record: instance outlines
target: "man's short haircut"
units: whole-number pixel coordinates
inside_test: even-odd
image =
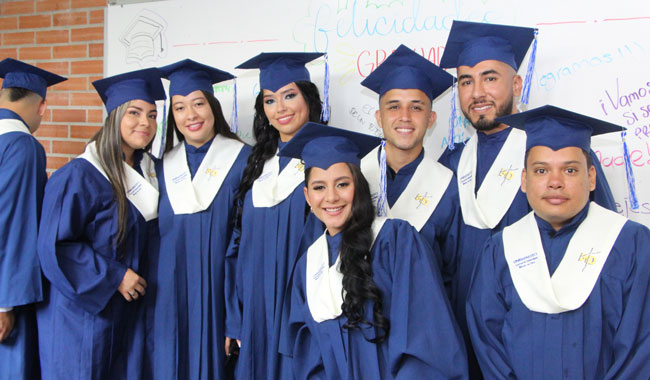
[[[583,149],[581,149],[581,150],[585,157],[586,158],[587,168],[589,168],[594,165],[593,163],[593,159],[590,153],[591,152],[588,152]],[[527,162],[530,150],[527,150],[525,154],[524,168],[527,169]]]
[[[15,87],[11,87],[3,89],[3,92],[6,91],[8,96],[9,101],[14,102],[18,101],[27,97],[31,94],[36,94],[31,91],[23,88]]]

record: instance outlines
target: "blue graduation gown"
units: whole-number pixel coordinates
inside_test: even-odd
[[[451,179],[445,191],[436,208],[419,232],[425,241],[433,248],[433,252],[440,252],[436,255],[437,265],[441,272],[446,291],[451,292],[451,284],[457,269],[457,261],[459,246],[459,235],[462,221],[458,193],[457,181],[455,175]],[[387,197],[388,205],[392,208],[408,185],[424,156],[424,149],[416,160],[404,166],[396,174],[387,165]],[[437,178],[431,178],[431,186],[438,186]]]
[[[301,246],[313,242],[319,229],[312,213],[307,220],[305,216],[308,209],[304,194],[304,183],[300,183],[286,199],[272,207],[254,207],[252,200],[252,190],[248,192],[244,200],[241,231],[235,231],[227,254],[226,273],[227,280],[226,289],[227,302],[226,319],[226,336],[242,340],[242,344],[236,370],[236,378],[244,380],[253,379],[292,379],[290,358],[279,354],[280,339],[288,316],[285,295],[293,269],[298,259]],[[288,163],[289,159],[282,157],[280,161],[280,171]],[[310,226],[308,236],[302,237],[305,225]]]
[[[371,249],[373,280],[381,291],[383,303],[383,313],[390,321],[389,335],[382,343],[377,344],[367,341],[384,332],[367,325],[351,330],[343,328],[347,319],[344,315],[318,323],[312,317],[306,298],[306,254],[301,257],[296,268],[291,296],[290,329],[293,345],[287,348],[292,354],[295,379],[351,379],[468,379],[466,356],[462,337],[453,317],[438,270],[431,270],[437,265],[431,259],[431,249],[412,226],[403,220],[389,219],[385,223]],[[332,238],[328,238],[331,265],[336,260],[340,240],[335,244]],[[373,321],[372,304],[369,300],[364,307],[365,319]]]
[[[152,379],[224,379],[225,306],[224,293],[225,270],[224,265],[226,250],[231,237],[234,200],[250,150],[250,146],[244,146],[239,153],[211,204],[206,210],[192,214],[174,214],[165,185],[163,165],[160,161],[156,168],[160,192],[159,217],[160,239],[160,249],[150,260],[147,320],[148,329],[147,348],[152,360]],[[192,178],[198,169],[213,141],[197,148],[185,143],[187,161]]]
[[[650,339],[650,309],[647,304],[650,287],[650,256],[647,251],[650,244],[650,231],[638,223],[627,221],[618,237],[589,298],[579,309],[558,314],[548,314],[529,311],[522,302],[514,286],[504,254],[502,232],[489,239],[481,256],[473,277],[467,305],[468,324],[475,350],[485,377],[491,379],[650,379]],[[550,273],[554,272],[561,261],[570,239],[586,216],[586,208],[571,221],[557,232],[547,223],[536,217]]]
[[[500,222],[492,230],[486,229],[480,229],[461,223],[460,237],[461,241],[459,249],[457,274],[452,283],[452,302],[458,323],[465,337],[469,353],[470,372],[473,378],[478,377],[478,367],[471,352],[465,314],[465,307],[469,285],[473,269],[487,239],[495,233],[520,219],[531,211],[525,194],[519,190],[508,210]],[[478,131],[477,158],[477,178],[475,191],[477,191],[501,149],[512,128],[508,128],[502,131],[489,135]],[[598,159],[592,150],[591,154],[597,174],[597,181],[596,188],[591,194],[591,199],[602,206],[611,210],[616,211],[614,200]],[[451,169],[457,176],[457,170],[464,144],[455,144],[455,150],[445,150],[438,161]]]
[[[23,378],[38,379],[39,375],[38,345],[34,312],[32,303],[41,301],[43,297],[40,269],[36,248],[36,244],[43,192],[47,179],[46,170],[46,156],[43,148],[37,140],[28,133],[16,132],[8,132],[0,135],[0,215],[0,307],[13,307],[15,318],[14,329],[8,338],[0,344],[0,380],[19,379]],[[0,109],[0,130],[4,121],[8,119],[23,121],[16,113],[6,109]]]
[[[144,356],[144,304],[142,300],[127,302],[117,290],[127,269],[130,268],[146,279],[144,261],[149,239],[155,239],[156,221],[146,222],[135,206],[128,202],[127,233],[123,251],[119,253],[114,243],[117,232],[117,206],[110,183],[91,163],[78,157],[55,172],[46,186],[43,204],[43,215],[38,238],[38,252],[43,272],[51,283],[44,301],[37,310],[42,375],[44,379],[141,379]]]

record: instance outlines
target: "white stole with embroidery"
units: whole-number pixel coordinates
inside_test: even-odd
[[[0,119],[0,135],[11,132],[22,132],[27,134],[31,134],[28,127],[21,121],[16,119]]]
[[[415,228],[420,231],[435,210],[446,190],[453,176],[453,172],[430,157],[425,153],[424,158],[419,164],[407,186],[393,206],[389,208],[387,216],[391,218],[401,219],[407,221]],[[380,167],[378,159],[378,151],[381,147],[376,147],[361,160],[361,169],[370,187],[371,196],[376,206],[380,189],[379,183],[380,179]]]
[[[343,296],[344,298],[342,282],[343,276],[340,270],[340,253],[333,266],[329,267],[329,258],[326,232],[312,244],[307,251],[306,266],[306,292],[307,302],[312,316],[315,321],[319,323],[328,320],[337,318],[342,312]],[[376,218],[372,225],[373,239],[373,246],[377,237],[387,218]]]
[[[276,154],[265,163],[262,173],[254,182],[252,188],[252,199],[254,207],[272,207],[284,201],[295,189],[299,185],[304,181],[304,166],[300,159],[292,159],[283,170],[279,173],[279,158]]]
[[[140,164],[142,172],[146,177],[141,176],[137,171],[127,164],[123,162],[125,175],[125,181],[124,185],[127,199],[132,203],[147,222],[158,217],[158,207],[159,195],[153,162],[149,155],[144,153]],[[85,150],[79,157],[88,161],[108,180],[106,173],[102,167],[98,156],[95,142],[93,141],[87,145]]]
[[[525,306],[532,311],[553,314],[574,310],[582,306],[591,293],[613,246],[627,219],[591,201],[587,216],[579,226],[572,237],[561,261],[551,278],[550,276],[539,230],[533,212],[503,230],[503,239],[505,256],[515,288]]]
[[[166,190],[173,210],[175,214],[191,214],[203,211],[209,207],[239,154],[244,144],[236,140],[216,135],[192,180],[187,160],[185,145],[182,141],[174,147],[171,151],[165,154],[163,161],[163,166]]]
[[[478,191],[475,196],[478,134],[471,137],[461,154],[457,172],[457,178],[461,210],[465,224],[481,229],[492,229],[498,224],[506,213],[520,188],[521,180],[521,172],[524,166],[526,133],[513,127],[504,144],[490,168]]]

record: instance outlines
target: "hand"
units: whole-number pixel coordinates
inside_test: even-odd
[[[130,302],[144,296],[147,285],[146,281],[135,272],[132,269],[128,268],[117,290],[124,297],[126,301]]]
[[[232,338],[226,337],[225,340],[225,352],[226,356],[230,355],[230,347],[232,340]],[[237,343],[240,348],[241,346],[241,340],[237,340]]]
[[[4,341],[10,334],[13,329],[15,320],[14,310],[6,312],[0,312],[0,342]]]

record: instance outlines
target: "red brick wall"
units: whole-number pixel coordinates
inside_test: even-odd
[[[48,110],[39,129],[35,135],[47,151],[47,169],[49,174],[82,152],[86,142],[101,127],[103,107],[101,100],[92,87],[91,82],[103,76],[104,17],[108,0],[0,0],[0,60],[9,57],[18,59],[69,78],[69,80],[50,88],[47,93]]]

